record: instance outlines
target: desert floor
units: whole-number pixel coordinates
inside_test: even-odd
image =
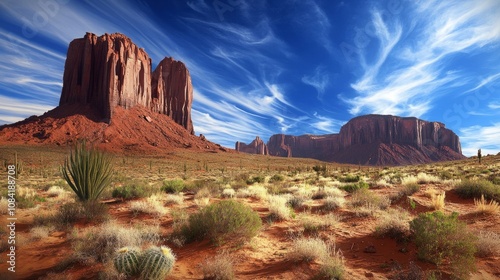
[[[120,279],[113,266],[112,257],[103,255],[107,243],[94,244],[96,256],[87,247],[104,232],[116,233],[133,229],[151,237],[144,242],[170,246],[177,258],[174,268],[167,279],[203,279],[207,263],[218,258],[224,259],[234,271],[235,279],[317,279],[323,264],[322,259],[298,260],[292,255],[298,239],[319,239],[329,246],[330,253],[343,262],[343,279],[410,279],[411,273],[417,271],[429,279],[452,279],[452,257],[438,265],[417,258],[418,249],[412,237],[403,240],[379,233],[382,222],[392,219],[406,226],[421,213],[436,211],[439,207],[445,214],[458,213],[458,217],[475,236],[489,236],[492,253],[474,258],[477,270],[470,275],[471,279],[500,279],[500,210],[487,212],[478,210],[473,198],[461,198],[454,188],[464,180],[488,180],[498,184],[500,177],[500,156],[484,156],[481,164],[474,158],[461,161],[401,167],[371,167],[334,164],[307,159],[287,158],[230,153],[191,152],[187,149],[154,156],[136,155],[111,155],[115,173],[112,183],[102,196],[103,212],[94,217],[76,214],[76,219],[64,224],[56,220],[64,205],[75,204],[76,197],[61,176],[60,168],[69,152],[68,148],[5,146],[0,148],[0,162],[11,163],[17,153],[18,161],[22,161],[22,171],[17,180],[17,198],[22,200],[16,207],[16,273],[7,271],[8,231],[4,225],[0,231],[1,249],[0,279]],[[261,217],[263,225],[259,233],[248,241],[215,245],[206,239],[187,243],[175,238],[174,232],[189,216],[218,201],[234,199],[249,206]],[[366,182],[371,197],[376,202],[366,203],[352,192],[345,191],[346,186],[363,184],[359,182]],[[146,191],[140,197],[128,198],[113,197],[113,190],[133,185]],[[185,188],[176,193],[161,192],[161,186],[172,180],[182,180]],[[2,168],[0,185],[4,197],[7,189],[7,168]],[[0,221],[7,223],[6,201],[2,199]],[[444,206],[435,205],[436,194],[444,193]],[[419,186],[414,193],[406,191],[412,183]],[[290,208],[290,199],[296,199],[294,204]],[[285,206],[275,201],[288,201]]]

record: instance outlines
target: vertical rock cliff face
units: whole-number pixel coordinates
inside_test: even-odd
[[[63,79],[63,87],[59,105],[72,104],[89,104],[98,109],[104,118],[110,121],[116,106],[127,108],[140,105],[157,112],[167,114],[179,124],[186,128],[190,133],[194,134],[190,113],[192,101],[192,88],[190,75],[183,63],[175,61],[171,58],[163,60],[153,75],[156,82],[152,81],[151,60],[145,51],[137,46],[127,37],[121,34],[106,34],[99,37],[92,33],[88,33],[82,38],[73,40],[69,45]],[[151,87],[153,82],[154,92]]]
[[[191,109],[193,97],[193,90],[190,75],[188,70],[182,62],[176,61],[171,58],[164,58],[159,64],[153,73],[152,78],[152,94],[153,100],[152,107],[154,111],[168,115],[176,122],[186,128],[189,132],[194,133],[191,117]]]
[[[247,145],[247,144],[240,142],[236,142],[235,147],[236,150],[247,153],[253,154],[268,155],[268,149],[266,144],[257,136],[251,143]]]
[[[458,136],[441,123],[424,121],[416,118],[405,118],[381,115],[368,115],[352,119],[342,127],[339,134],[321,135],[311,135],[293,136],[280,134],[272,135],[267,144],[270,155],[286,157],[305,157],[328,161],[334,161],[344,163],[379,165],[395,165],[421,163],[444,160],[451,160],[465,158],[461,153],[461,148]]]

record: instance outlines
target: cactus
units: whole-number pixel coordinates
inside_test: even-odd
[[[159,247],[153,247],[145,251],[141,259],[140,269],[141,273],[141,279],[154,280],[158,280],[163,279],[169,274],[173,267],[175,262],[175,256],[172,252],[170,248],[163,246]]]
[[[128,276],[138,275],[139,270],[140,252],[136,250],[127,248],[129,247],[125,247],[118,250],[114,260],[114,265],[118,272],[122,273]]]

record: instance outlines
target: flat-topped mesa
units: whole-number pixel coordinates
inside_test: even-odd
[[[235,150],[247,153],[254,154],[267,155],[269,154],[267,146],[258,136],[249,144],[248,145],[242,142],[236,142],[235,146]]]
[[[414,117],[401,117],[386,115],[367,115],[358,117],[352,119],[342,127],[339,134],[340,148],[344,149],[354,145],[380,143],[390,144],[411,145],[421,149],[424,146],[441,147],[446,146],[457,153],[461,154],[461,148],[458,136],[452,131],[446,128],[443,123],[426,121],[418,119]]]
[[[367,115],[354,118],[344,125],[340,130],[339,134],[294,136],[281,134],[272,135],[266,145],[270,155],[286,157],[303,157],[345,163],[375,165],[397,165],[421,163],[426,163],[436,161],[462,159],[461,148],[459,138],[453,131],[446,129],[444,124],[437,122],[430,122],[411,117],[405,118],[387,115]],[[243,149],[237,145],[236,150],[254,154],[251,150]]]
[[[59,105],[74,104],[90,105],[98,110],[107,121],[111,121],[115,107],[119,106],[127,109],[137,105],[142,106],[156,112],[166,114],[192,134],[194,134],[191,118],[192,90],[191,78],[184,64],[169,58],[163,60],[152,74],[151,67],[151,60],[145,51],[134,44],[131,39],[122,34],[105,34],[99,37],[91,33],[87,33],[84,37],[72,41],[69,45],[63,79],[63,87]]]

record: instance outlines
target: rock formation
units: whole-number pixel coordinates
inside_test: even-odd
[[[352,119],[341,128],[339,134],[294,136],[279,134],[271,136],[267,144],[268,151],[270,155],[286,157],[305,157],[328,161],[334,161],[344,163],[378,165],[396,165],[422,163],[444,160],[451,160],[465,158],[461,153],[461,148],[458,136],[450,130],[445,128],[444,124],[437,122],[430,122],[411,117],[407,118],[383,115],[367,115]],[[238,149],[246,146],[239,144],[235,149],[245,152],[253,152],[250,150]]]
[[[268,152],[267,145],[257,136],[251,143],[247,145],[247,144],[240,142],[236,142],[235,147],[236,150],[247,153],[254,154],[268,155],[269,153]]]
[[[88,33],[82,38],[73,40],[69,45],[63,79],[63,87],[59,105],[72,104],[90,105],[96,108],[107,121],[111,120],[115,107],[119,106],[127,109],[138,105],[169,116],[177,123],[181,125],[194,135],[190,112],[193,96],[191,80],[189,73],[184,64],[169,58],[165,58],[152,73],[151,68],[151,60],[145,51],[137,46],[126,36],[118,33],[112,34],[106,34],[99,37],[92,33]]]

